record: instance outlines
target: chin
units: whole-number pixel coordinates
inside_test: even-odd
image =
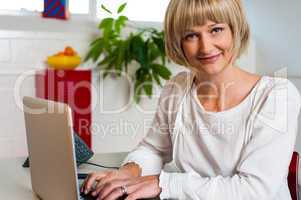
[[[201,65],[196,68],[196,69],[202,73],[204,73],[208,75],[213,76],[221,73],[225,68],[225,66],[220,64],[212,64],[208,65]]]
[[[191,62],[194,69],[198,71],[202,74],[205,74],[211,76],[217,75],[224,72],[224,70],[230,65],[228,65],[230,58],[231,57],[227,57],[221,56],[216,62],[212,63],[203,63],[200,61],[196,59],[192,59]]]
[[[209,67],[203,68],[206,73],[212,75],[220,73],[223,69],[223,68],[216,66],[211,66],[213,67]]]

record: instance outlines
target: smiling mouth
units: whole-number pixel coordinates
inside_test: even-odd
[[[214,55],[202,57],[198,57],[199,59],[204,60],[212,59],[217,57],[222,53],[219,53]]]
[[[219,58],[221,54],[220,52],[219,54],[217,54],[210,56],[202,57],[198,57],[199,61],[203,64],[214,64]]]

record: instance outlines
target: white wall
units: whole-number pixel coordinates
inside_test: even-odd
[[[256,71],[261,74],[266,74],[275,75],[279,74],[285,76],[287,73],[287,77],[294,83],[301,93],[301,69],[300,71],[301,63],[300,56],[301,36],[300,38],[301,27],[300,18],[301,4],[301,0],[291,0],[287,1],[279,0],[245,0],[245,4],[247,13],[253,36],[256,42]],[[301,126],[301,116],[299,116],[299,132],[296,143],[296,150],[301,153],[301,136],[300,132]]]
[[[15,97],[19,96],[28,95],[34,96],[34,78],[31,76],[22,81],[21,85],[18,85],[18,80],[21,80],[22,74],[29,71],[44,68],[44,62],[47,56],[63,49],[65,45],[70,45],[76,48],[80,52],[86,51],[86,45],[89,40],[88,36],[83,36],[79,34],[71,33],[54,33],[40,32],[20,31],[0,30],[0,76],[1,74],[0,82],[1,86],[0,95],[1,96],[0,103],[1,112],[0,113],[0,124],[1,129],[0,134],[0,157],[5,156],[13,156],[26,154],[26,149],[25,134],[23,114],[17,104],[20,99]]]
[[[256,41],[256,61],[257,71],[262,74],[272,74],[282,68],[287,67],[289,76],[301,76],[301,72],[300,68],[301,64],[300,56],[301,36],[300,38],[301,27],[300,18],[301,4],[301,0],[291,0],[287,1],[281,0],[245,0],[246,9],[255,41]]]
[[[20,79],[20,75],[31,70],[44,69],[46,57],[62,50],[67,45],[74,47],[79,53],[83,57],[87,51],[88,45],[91,41],[94,35],[97,34],[95,22],[80,20],[63,21],[42,19],[35,17],[30,17],[26,20],[13,17],[4,16],[0,16],[0,82],[1,86],[0,95],[0,125],[1,129],[0,134],[0,157],[22,156],[27,155],[27,150],[23,114],[17,103],[21,99],[15,99],[15,89],[16,85]],[[160,92],[159,87],[155,90],[153,99],[143,98],[141,104],[130,103],[126,109],[116,113],[109,113],[103,111],[116,110],[121,107],[127,102],[127,97],[131,97],[127,92],[131,89],[121,80],[101,80],[98,73],[93,73],[93,87],[97,90],[93,94],[92,99],[93,103],[98,103],[98,107],[93,110],[92,116],[93,148],[95,152],[110,152],[129,151],[138,143],[145,134],[152,119]],[[248,54],[242,57],[239,62],[244,68],[252,72],[255,72],[255,43],[253,40]],[[22,82],[20,89],[20,96],[27,95],[34,96],[34,79],[31,77]],[[174,75],[181,70],[180,66],[170,65]],[[145,27],[150,25],[160,27],[158,24],[144,23]],[[88,68],[92,65],[86,64],[82,68]]]

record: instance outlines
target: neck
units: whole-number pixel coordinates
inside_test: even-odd
[[[199,99],[202,104],[208,109],[214,111],[220,111],[225,109],[227,105],[227,96],[235,91],[237,87],[239,80],[240,75],[244,72],[238,68],[233,66],[228,66],[228,67],[221,72],[222,73],[212,75],[208,74],[197,73],[196,77],[197,93]]]
[[[212,75],[208,74],[204,74],[203,72],[197,72],[196,75],[196,83],[198,87],[198,94],[201,95],[215,95],[220,96],[220,95],[225,93],[227,89],[228,88],[233,87],[235,83],[237,83],[238,80],[240,76],[243,72],[238,68],[234,66],[229,66],[220,73]]]

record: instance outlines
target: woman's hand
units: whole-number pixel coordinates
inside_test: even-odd
[[[100,184],[97,184],[97,186],[92,194],[97,195],[98,195],[98,199],[96,200],[115,200],[121,197],[126,194],[123,192],[126,192],[127,196],[126,200],[134,200],[144,198],[150,198],[157,197],[161,193],[161,189],[159,186],[159,175],[152,175],[148,176],[145,176],[134,178],[116,179],[111,181],[105,182],[105,181]],[[121,188],[124,187],[124,189]]]
[[[92,189],[92,186],[95,186],[95,188],[99,187],[101,185],[105,184],[114,180],[122,179],[126,179],[131,177],[133,178],[141,176],[141,169],[139,165],[133,162],[129,162],[121,167],[119,170],[101,172],[89,174],[85,181],[84,182],[81,188],[81,193],[85,193],[85,194],[89,193]],[[94,196],[97,194],[93,193],[95,194]]]
[[[127,179],[131,177],[132,175],[129,171],[125,170],[112,170],[114,171],[97,172],[89,174],[87,178],[85,180],[81,187],[81,193],[83,193],[88,194],[91,190],[92,194],[92,195],[96,196],[96,194],[92,187],[93,185],[95,189],[98,188],[104,184],[110,183],[111,182],[115,180],[123,179]]]

